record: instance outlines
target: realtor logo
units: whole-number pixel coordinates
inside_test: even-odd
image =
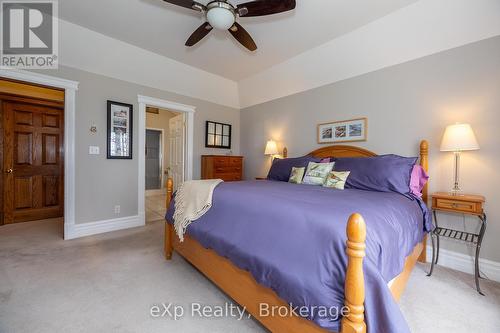
[[[1,55],[0,68],[17,68],[48,69],[57,68],[58,35],[57,4],[57,0],[35,1],[5,0],[0,1],[1,7]]]

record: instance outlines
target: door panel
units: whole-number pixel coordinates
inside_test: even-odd
[[[51,164],[58,164],[59,139],[58,135],[50,134],[43,134],[42,145],[42,162],[44,165]]]
[[[13,133],[15,136],[14,149],[16,153],[14,163],[16,165],[32,165],[32,158],[33,154],[32,150],[33,144],[33,137],[32,133],[18,132]]]
[[[173,180],[174,184],[174,191],[178,189],[180,185],[184,182],[184,161],[185,157],[184,144],[185,137],[184,114],[179,115],[174,117],[169,120],[169,173]]]
[[[4,223],[9,223],[42,219],[63,216],[64,183],[63,178],[63,126],[64,122],[62,109],[47,107],[16,102],[3,102],[4,154],[3,162],[4,172],[4,189],[3,193],[4,203]]]
[[[15,209],[32,208],[33,198],[32,196],[33,192],[33,177],[18,177],[14,179],[14,197]]]

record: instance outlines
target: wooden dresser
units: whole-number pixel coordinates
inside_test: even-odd
[[[201,179],[221,179],[225,181],[237,181],[242,180],[243,172],[243,157],[241,156],[210,155],[202,155],[202,162]]]

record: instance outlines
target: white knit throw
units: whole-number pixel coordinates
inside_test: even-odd
[[[177,191],[175,197],[174,227],[181,242],[184,240],[184,234],[188,225],[202,216],[212,207],[212,195],[215,187],[223,181],[220,179],[212,179],[208,180],[194,180],[184,182]]]

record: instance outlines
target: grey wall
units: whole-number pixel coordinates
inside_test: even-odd
[[[489,217],[489,224],[481,256],[500,262],[500,243],[496,240],[500,235],[500,180],[497,172],[500,161],[500,36],[410,62],[245,109],[241,110],[241,151],[245,158],[246,178],[266,175],[271,161],[263,155],[266,140],[271,138],[288,147],[290,156],[303,155],[319,147],[316,141],[316,127],[317,123],[368,116],[368,140],[358,145],[380,153],[394,153],[408,156],[417,154],[419,141],[426,138],[430,143],[430,191],[450,189],[452,184],[452,154],[439,151],[440,140],[446,125],[458,122],[469,122],[474,129],[481,147],[479,151],[463,153],[462,161],[461,184],[466,192],[483,194],[487,197],[486,211]],[[441,220],[461,228],[465,224],[469,230],[475,230],[475,220],[446,217]],[[444,247],[454,250],[471,253],[464,245],[445,242]]]
[[[80,83],[76,96],[76,223],[83,223],[107,219],[136,215],[138,211],[137,202],[138,182],[138,110],[137,95],[139,94],[196,106],[196,112],[194,118],[194,178],[200,178],[200,154],[226,154],[228,150],[205,149],[204,144],[205,120],[211,120],[229,123],[233,125],[233,154],[239,154],[239,135],[240,131],[239,110],[143,86],[102,76],[71,68],[61,66],[58,70],[40,71],[45,74],[77,81]],[[106,160],[106,100],[112,100],[132,104],[134,107],[133,160]],[[100,146],[100,155],[88,155],[88,149],[90,145]],[[96,124],[98,129],[97,134],[93,134],[88,130],[92,124]],[[114,205],[121,205],[121,214],[114,214]]]

